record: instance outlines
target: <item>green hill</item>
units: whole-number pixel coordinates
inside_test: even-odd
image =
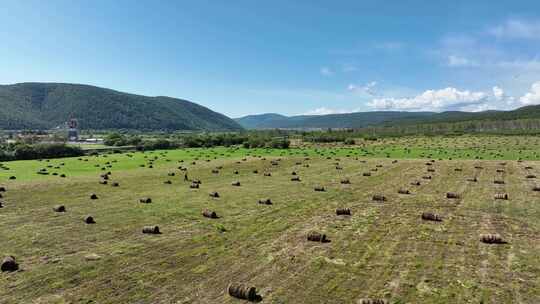
[[[167,97],[150,97],[125,93],[103,88],[86,85],[57,83],[21,83],[10,85],[0,85],[0,129],[48,129],[62,124],[70,118],[77,118],[81,129],[127,129],[150,130],[238,130],[243,128],[230,118],[194,103],[184,100]]]
[[[356,128],[387,126],[417,125],[426,124],[449,123],[456,123],[474,121],[478,122],[485,121],[502,121],[532,119],[540,119],[540,106],[527,106],[510,111],[461,112],[457,111],[451,111],[439,113],[431,112],[405,112],[385,111],[363,112],[341,114],[319,115],[302,115],[289,117],[277,114],[270,114],[252,115],[234,119],[245,128],[250,129],[272,129],[276,128],[293,129]]]

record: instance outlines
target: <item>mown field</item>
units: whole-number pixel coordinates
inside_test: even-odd
[[[502,137],[479,142],[481,148],[470,147],[468,139],[411,139],[411,151],[418,151],[418,158],[403,154],[404,143],[395,140],[348,148],[329,147],[282,150],[219,148],[127,153],[64,159],[2,163],[10,170],[0,170],[0,186],[7,188],[0,199],[4,205],[0,210],[0,256],[16,256],[20,271],[0,273],[0,303],[245,303],[228,295],[225,289],[230,282],[238,282],[257,287],[263,303],[358,303],[361,298],[379,298],[394,303],[540,303],[540,192],[532,190],[539,182],[531,175],[540,175],[540,165],[535,160],[537,142],[526,143],[524,137]],[[499,233],[507,244],[487,244],[480,242],[480,233]],[[330,242],[309,242],[306,235],[313,231],[326,234]],[[443,218],[441,222],[421,220],[421,212],[435,212]],[[141,234],[142,226],[158,225],[162,233],[158,235]],[[220,218],[212,219],[201,216],[202,209],[214,210]],[[188,178],[202,181],[199,189],[190,189],[191,182],[183,179],[187,172]],[[336,208],[350,208],[351,216],[336,216]],[[100,184],[100,175],[110,170],[111,174],[107,185]],[[509,200],[495,200],[495,193],[508,193]],[[446,156],[436,155],[439,145],[446,145]],[[85,224],[82,218],[91,214],[97,223]],[[66,212],[56,213],[52,207],[65,204]],[[384,194],[386,201],[372,201],[374,194]],[[258,204],[258,199],[271,198],[273,205]],[[446,199],[446,192],[455,192],[459,199]],[[138,203],[143,196],[152,198],[151,204]],[[374,151],[397,151],[389,157]],[[302,181],[291,181],[293,170]],[[208,196],[211,191],[220,193],[219,199]],[[398,194],[398,189],[408,189],[411,194]],[[316,186],[324,186],[325,192],[313,191]],[[232,181],[240,181],[241,186],[231,186]],[[36,174],[43,168],[50,174]],[[99,199],[89,199],[95,193]]]

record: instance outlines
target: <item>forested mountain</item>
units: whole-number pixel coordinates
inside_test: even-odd
[[[49,129],[62,124],[71,118],[77,118],[81,129],[127,129],[150,130],[239,130],[243,128],[230,118],[194,103],[184,100],[167,97],[150,97],[120,92],[88,85],[56,83],[22,83],[11,85],[0,85],[0,129]]]
[[[509,111],[464,112],[454,111],[438,113],[432,112],[403,112],[385,111],[363,112],[342,114],[320,115],[309,115],[291,116],[289,117],[276,114],[269,114],[253,115],[235,119],[240,124],[245,128],[250,129],[272,129],[276,128],[293,129],[315,129],[338,128],[352,128],[356,129],[368,127],[380,127],[384,126],[389,127],[411,126],[431,124],[457,124],[462,125],[466,122],[486,125],[503,125],[507,126],[512,125],[507,123],[503,124],[495,122],[540,119],[540,106],[527,106],[515,110]]]

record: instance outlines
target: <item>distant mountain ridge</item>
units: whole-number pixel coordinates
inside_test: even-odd
[[[185,100],[162,96],[151,97],[126,93],[104,88],[87,85],[63,83],[21,83],[10,85],[0,85],[0,129],[48,129],[62,124],[71,118],[76,118],[81,128],[101,130],[106,129],[170,130],[223,130],[230,131],[243,129],[238,123],[224,115],[192,102]]]
[[[436,112],[409,112],[387,111],[362,112],[339,114],[317,115],[308,115],[286,116],[278,114],[270,114],[250,115],[234,119],[246,129],[315,129],[338,128],[360,128],[376,126],[393,126],[430,123],[448,123],[483,120],[505,120],[528,119],[540,119],[540,105],[536,106],[528,106],[509,111],[496,111],[492,110],[481,112],[469,112],[451,111],[438,113]]]

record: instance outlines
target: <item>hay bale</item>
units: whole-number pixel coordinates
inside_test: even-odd
[[[476,166],[473,168],[481,170],[484,168],[481,166]]]
[[[197,184],[202,184],[202,182],[201,181],[197,179],[194,179],[193,178],[192,183]]]
[[[421,184],[421,182],[419,181],[414,181],[410,183],[411,185],[416,186],[420,186]]]
[[[210,191],[209,196],[215,198],[219,198],[220,196],[218,192],[211,192]]]
[[[191,189],[199,189],[199,184],[197,183],[191,183],[189,187]]]
[[[94,200],[98,199],[98,196],[95,194],[91,194],[90,197],[90,199]]]
[[[271,173],[267,172],[268,173],[264,173],[264,176],[268,177],[272,176]]]
[[[16,271],[19,269],[19,265],[16,261],[14,256],[6,256],[2,261],[0,268],[2,272],[11,272]]]
[[[65,212],[66,210],[65,206],[63,205],[57,205],[53,207],[53,211],[58,212]]]
[[[480,241],[487,244],[504,244],[508,242],[504,241],[502,237],[498,234],[481,234],[480,237]]]
[[[534,179],[537,177],[535,175],[531,174],[525,176],[527,177],[525,178],[530,179]]]
[[[258,170],[256,170],[256,169],[252,171],[254,174],[258,174],[259,173]]]
[[[219,174],[219,170],[215,169],[214,169],[210,172],[213,174]]]
[[[6,188],[2,186],[0,188],[0,192],[6,192]]]
[[[174,172],[170,172],[169,171],[168,176],[175,176],[175,173]]]
[[[267,199],[259,199],[258,202],[260,204],[268,205],[272,205],[273,204],[270,198],[265,198]]]
[[[372,200],[375,201],[385,201],[387,200],[385,196],[382,194],[376,194],[372,196]]]
[[[158,226],[144,226],[142,230],[142,233],[145,234],[161,234],[161,233]]]
[[[139,202],[142,203],[149,204],[147,203],[152,203],[152,199],[148,197],[144,197],[144,198],[139,199]]]
[[[66,174],[60,174],[61,179],[62,178],[65,178],[66,176]]]
[[[496,169],[496,172],[499,173],[503,173],[506,171],[503,169]]]
[[[326,242],[327,240],[327,238],[325,234],[318,233],[318,232],[313,231],[308,233],[307,238],[308,241],[319,242]]]
[[[108,181],[106,180],[100,180],[99,183],[103,185],[107,185],[108,183]]]
[[[87,224],[95,224],[95,221],[93,217],[91,216],[85,216],[83,219],[83,221]]]
[[[474,178],[468,178],[467,181],[472,182],[477,182],[478,181],[476,177],[472,177]]]
[[[429,168],[428,167],[427,172],[435,172],[435,169],[431,168]]]
[[[4,206],[4,204],[1,200],[0,202],[0,208],[3,208]]]
[[[164,181],[164,184],[172,184],[172,181],[168,180]]]
[[[492,183],[497,184],[504,184],[506,183],[502,180],[494,180],[494,182]]]
[[[534,186],[532,189],[533,191],[540,192],[540,186]]]
[[[463,170],[460,168],[455,168],[454,171],[456,172],[460,172]]]
[[[297,182],[301,181],[300,177],[298,176],[293,176],[291,179],[291,181],[299,181]]]
[[[431,180],[432,178],[432,176],[428,175],[424,176],[422,176],[422,179]]]
[[[239,171],[235,170],[233,173],[236,175],[240,174],[239,173]]]
[[[389,301],[384,299],[374,298],[362,298],[364,299],[359,299],[357,302],[357,304],[389,304]]]
[[[498,193],[494,195],[494,199],[499,200],[508,200],[509,197],[507,193]]]
[[[364,177],[368,177],[371,176],[371,173],[369,172],[365,172],[362,174]]]
[[[233,297],[240,299],[251,301],[256,301],[260,296],[257,295],[257,292],[255,287],[248,286],[243,284],[235,283],[230,283],[227,288],[228,294]]]
[[[428,212],[423,212],[421,216],[422,220],[431,221],[435,221],[439,222],[442,221],[442,217],[439,215],[434,213]]]
[[[320,192],[324,192],[327,190],[322,186],[316,186],[315,188],[314,186],[314,191]]]
[[[202,212],[202,214],[203,216],[208,218],[217,219],[218,217],[216,212],[206,209],[205,208]]]
[[[339,166],[336,166],[335,169],[338,170],[343,170],[343,167]]]
[[[399,189],[398,192],[398,194],[404,194],[408,195],[411,194],[409,190],[405,189]]]
[[[234,181],[230,184],[233,186],[238,186],[236,187],[240,186],[241,186],[241,185],[240,181]]]
[[[119,187],[119,183],[118,182],[114,182],[110,185],[113,187]]]
[[[351,212],[349,208],[337,208],[336,211],[336,215],[349,215],[350,217],[351,213]]]
[[[297,174],[294,170],[293,172],[292,170],[291,175],[296,176]]]
[[[449,199],[459,199],[460,197],[461,196],[457,193],[451,192],[447,192],[446,194],[446,198]]]
[[[350,180],[347,178],[343,178],[345,179],[341,179],[340,183],[343,184],[350,184]]]

